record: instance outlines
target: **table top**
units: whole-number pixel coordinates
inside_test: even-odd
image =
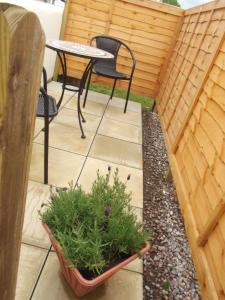
[[[53,50],[63,52],[66,54],[68,54],[86,58],[105,59],[111,59],[115,57],[110,53],[106,51],[93,47],[81,44],[79,44],[67,41],[59,40],[48,40],[46,43],[46,47],[47,47]]]

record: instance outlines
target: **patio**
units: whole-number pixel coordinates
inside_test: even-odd
[[[131,179],[128,183],[128,189],[134,195],[132,204],[137,212],[138,219],[142,219],[143,197],[142,143],[142,120],[140,104],[129,102],[127,114],[123,114],[124,100],[117,98],[109,101],[107,95],[90,92],[87,104],[84,111],[87,122],[84,126],[86,139],[81,139],[76,110],[76,95],[67,91],[58,116],[54,119],[50,126],[49,172],[49,185],[43,184],[43,134],[42,130],[43,122],[40,118],[36,120],[32,157],[29,180],[23,234],[16,298],[17,300],[32,299],[64,300],[69,299],[76,299],[72,291],[65,282],[59,270],[59,264],[55,253],[50,249],[50,242],[47,235],[42,227],[38,212],[41,208],[42,203],[48,201],[50,184],[57,187],[66,187],[69,181],[73,180],[81,184],[84,189],[88,191],[98,169],[105,174],[109,165],[114,169],[118,166],[120,177],[125,181],[128,174],[131,174]],[[124,299],[137,300],[143,298],[142,260],[137,260],[114,276],[104,285],[83,299]],[[48,85],[49,93],[56,97],[60,94],[61,85],[56,82],[52,82]]]

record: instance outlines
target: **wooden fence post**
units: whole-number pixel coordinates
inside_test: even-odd
[[[43,60],[43,53],[45,38],[38,19],[36,15],[17,6],[6,4],[0,4],[0,296],[1,300],[13,300],[15,297],[16,283],[21,241],[23,221],[31,152],[31,148],[35,117],[36,106]]]

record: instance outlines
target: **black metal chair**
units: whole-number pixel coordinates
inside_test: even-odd
[[[92,45],[95,41],[97,47],[110,53],[114,55],[114,59],[106,60],[96,59],[93,67],[89,75],[83,105],[85,107],[92,73],[109,78],[114,79],[113,89],[111,94],[110,99],[112,99],[117,80],[125,80],[129,81],[124,110],[124,113],[126,113],[127,106],[129,98],[130,91],[133,75],[135,69],[136,61],[132,51],[130,49],[126,44],[116,38],[104,35],[100,35],[92,38],[89,45]],[[117,57],[121,46],[125,47],[130,55],[132,62],[131,71],[129,75],[123,74],[125,73],[118,72],[116,67],[117,63]]]
[[[48,95],[47,90],[47,74],[45,69],[43,66],[43,87],[40,88],[40,92],[39,93],[37,109],[36,116],[44,118],[44,129],[43,127],[44,135],[44,184],[48,184],[48,157],[49,137],[49,124],[50,120],[58,114],[58,110],[57,106],[56,101],[52,96]]]

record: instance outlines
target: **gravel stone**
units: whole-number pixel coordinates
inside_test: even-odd
[[[188,243],[185,232],[182,215],[181,216],[175,188],[172,182],[167,182],[165,176],[168,166],[167,154],[158,115],[148,111],[143,111],[143,156],[144,164],[143,168],[144,176],[144,201],[143,218],[147,228],[151,228],[153,234],[151,251],[146,256],[144,262],[144,300],[156,300],[168,299],[170,300],[187,299],[201,300],[194,266],[192,260]]]
[[[145,284],[145,289],[148,291],[150,291],[150,287],[146,285]]]

